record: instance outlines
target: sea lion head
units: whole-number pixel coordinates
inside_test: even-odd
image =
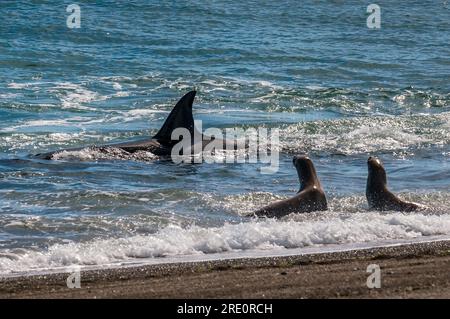
[[[367,161],[368,165],[368,186],[380,186],[385,187],[387,182],[386,172],[381,161],[378,158],[370,156]]]
[[[302,155],[298,155],[294,156],[293,161],[294,166],[297,167],[297,165],[303,165],[307,163],[312,163],[311,159],[305,154],[300,154]]]
[[[307,155],[298,155],[293,157],[293,163],[297,170],[301,186],[300,190],[301,190],[309,186],[314,186],[321,189],[320,183],[317,177],[316,171],[312,161]]]
[[[382,167],[382,162],[376,157],[372,157],[371,155],[368,159],[368,162],[369,168],[372,167],[381,167],[382,169],[383,165]]]

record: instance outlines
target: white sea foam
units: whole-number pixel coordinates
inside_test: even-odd
[[[129,122],[145,118],[145,119],[152,120],[154,119],[156,115],[161,114],[167,115],[166,111],[157,110],[149,108],[147,109],[135,109],[127,111],[122,111],[118,112],[120,115],[109,118],[108,122],[109,121],[114,122],[114,121],[121,122]]]
[[[77,117],[73,117],[65,119],[43,120],[35,120],[25,121],[17,125],[12,126],[4,128],[0,130],[2,132],[15,132],[20,129],[23,128],[46,127],[54,126],[58,127],[63,126],[72,126],[76,125],[90,123],[89,118],[76,116]]]
[[[51,148],[66,148],[74,145],[93,144],[89,141],[94,141],[98,143],[106,143],[114,137],[112,136],[92,134],[85,132],[80,132],[78,133],[49,133],[45,134],[27,133],[15,133],[8,135],[0,136],[0,148],[4,148],[10,151],[28,149],[32,152],[45,151]]]
[[[125,91],[119,91],[113,95],[115,96],[113,97],[126,97],[130,95],[130,93]]]
[[[350,119],[328,120],[309,122],[304,122],[286,127],[281,131],[280,138],[284,149],[291,150],[340,152],[346,154],[353,154],[377,151],[399,151],[414,147],[433,145],[444,145],[450,143],[450,131],[448,127],[450,120],[450,113],[445,112],[437,115],[396,116],[398,117],[386,116],[356,117]]]
[[[31,86],[31,83],[20,83],[10,82],[12,83],[8,83],[8,87],[14,89],[21,89],[26,88]]]
[[[96,110],[95,108],[89,107],[83,104],[95,101],[99,101],[106,100],[108,97],[95,92],[89,90],[82,85],[68,82],[59,83],[48,91],[55,93],[59,97],[61,101],[61,105],[63,109],[69,109],[71,108],[87,110]]]
[[[4,94],[0,94],[0,99],[14,99],[20,96],[22,96],[18,93],[6,93]]]
[[[278,221],[274,220],[254,220],[237,224],[226,224],[220,227],[207,228],[196,226],[184,228],[177,226],[168,226],[153,234],[114,239],[99,239],[81,243],[56,244],[43,251],[5,249],[0,251],[0,272],[4,274],[13,272],[28,271],[34,269],[45,269],[75,265],[102,265],[143,258],[159,258],[163,257],[238,252],[253,250],[265,251],[309,247],[319,247],[332,244],[344,244],[368,242],[379,242],[390,240],[419,238],[423,236],[450,235],[450,215],[429,215],[418,213],[413,214],[365,212],[342,216],[334,215],[328,218],[302,222],[291,220]]]
[[[113,83],[113,88],[118,91],[122,90],[122,85],[120,83],[116,82]]]
[[[249,85],[253,85],[257,87],[263,87],[273,89],[283,89],[283,87],[275,84],[269,81],[261,80],[251,80],[242,78],[224,77],[224,79],[228,79],[227,80],[238,84]]]
[[[70,151],[66,150],[56,153],[52,157],[53,160],[70,160],[89,161],[112,160],[126,160],[149,161],[158,159],[158,156],[150,152],[142,151],[138,151],[133,153],[129,153],[121,149],[117,148],[109,147],[105,148],[95,147],[88,147],[83,149],[74,151]]]

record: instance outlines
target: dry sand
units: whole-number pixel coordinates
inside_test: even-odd
[[[126,268],[84,271],[81,274],[81,289],[68,289],[66,283],[67,274],[57,274],[8,278],[0,278],[0,298],[239,298],[450,298],[450,241],[437,241],[439,242],[411,244],[392,247],[378,248],[331,253],[268,258],[240,259],[204,262],[154,265]],[[378,264],[381,268],[381,288],[369,289],[366,285],[367,278],[370,274],[366,272],[368,264]]]

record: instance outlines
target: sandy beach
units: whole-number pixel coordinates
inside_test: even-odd
[[[81,271],[81,289],[68,289],[66,281],[69,274],[57,274],[4,278],[0,280],[0,298],[373,298],[450,298],[450,241],[437,241],[429,243],[406,244],[398,246],[319,254],[268,258],[240,259],[186,263],[154,265],[114,269]],[[366,271],[369,264],[378,264],[381,269],[381,288],[369,289],[365,283],[369,275]]]

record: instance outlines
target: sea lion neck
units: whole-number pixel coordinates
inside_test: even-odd
[[[309,158],[308,159],[296,160],[295,165],[298,175],[300,183],[300,191],[304,190],[306,188],[316,186],[317,188],[321,188],[321,186],[319,180],[318,180],[316,171],[314,166]]]
[[[383,189],[387,187],[387,178],[385,169],[379,161],[375,163],[374,163],[370,161],[368,163],[368,172],[367,187],[373,189]]]

